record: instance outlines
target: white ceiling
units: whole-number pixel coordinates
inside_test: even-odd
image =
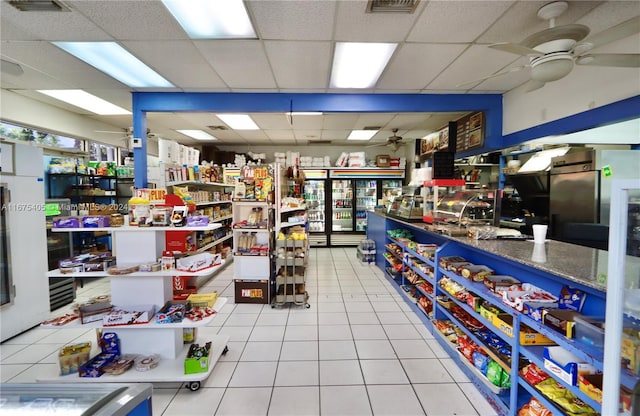
[[[487,48],[492,42],[519,42],[532,33],[545,29],[548,24],[537,18],[536,11],[547,1],[430,1],[422,0],[413,14],[366,13],[367,0],[245,0],[246,5],[258,36],[257,40],[190,40],[160,1],[61,1],[71,12],[20,12],[3,0],[0,6],[0,52],[3,59],[20,64],[25,72],[19,76],[2,73],[1,87],[114,126],[115,131],[132,125],[131,116],[97,116],[42,95],[36,89],[82,89],[127,109],[131,109],[131,89],[52,45],[50,41],[116,41],[176,86],[172,91],[202,92],[377,93],[505,93],[528,81],[528,69],[475,84],[457,87],[461,83],[526,63],[526,58]],[[207,126],[225,124],[212,114],[161,113],[148,115],[148,127],[155,134],[187,144],[197,143],[178,133],[176,129],[202,129],[215,135],[221,144],[300,145],[312,140],[331,140],[333,144],[343,144],[350,130],[375,125],[383,127],[372,141],[383,142],[397,127],[399,135],[412,139],[421,137],[464,115],[460,113],[402,114],[326,114],[322,116],[297,116],[292,125],[284,114],[257,113],[251,115],[261,129],[257,131],[210,131]],[[328,88],[334,44],[339,41],[371,41],[398,42],[399,46],[375,87],[370,90],[337,90]],[[596,33],[640,14],[640,1],[570,1],[569,9],[557,19],[556,24],[582,23]],[[640,41],[625,39],[599,48],[593,52],[617,51],[616,44],[632,45],[628,52],[640,53]],[[106,136],[96,133],[95,140]]]

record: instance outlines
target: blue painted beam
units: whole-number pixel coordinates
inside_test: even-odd
[[[503,148],[520,144],[527,141],[540,138],[554,135],[567,134],[615,123],[640,117],[640,95],[599,107],[546,123],[527,129],[503,136]]]
[[[485,112],[485,147],[491,149],[500,148],[502,141],[502,96],[498,94],[350,94],[298,93],[193,93],[171,92],[133,92],[133,104],[134,134],[139,134],[136,125],[146,128],[146,123],[136,122],[139,118],[145,118],[147,112],[277,112],[300,111],[317,111],[329,113],[352,112],[364,113],[399,112],[448,112],[481,111]],[[135,156],[139,153],[134,152],[135,180],[136,187],[147,187],[146,156],[144,162],[135,160],[144,158]],[[143,138],[146,153],[146,133]],[[484,149],[474,149],[475,154]]]

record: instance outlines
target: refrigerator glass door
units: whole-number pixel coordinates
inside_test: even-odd
[[[309,224],[309,231],[312,233],[325,233],[325,180],[307,180],[304,184],[304,192],[305,204],[307,208],[307,213]]]
[[[377,180],[357,180],[355,188],[356,188],[356,231],[366,231],[367,221],[367,211],[374,211],[375,207],[377,204]]]
[[[352,180],[332,180],[332,231],[342,232],[349,231],[353,231],[353,205],[353,199]]]
[[[10,212],[10,209],[4,209],[9,206],[9,197],[8,188],[4,185],[0,185],[0,213],[0,299],[0,306],[10,303],[12,301],[13,293],[12,289],[13,285],[11,272],[9,242],[9,232],[8,228],[9,220],[8,216]]]

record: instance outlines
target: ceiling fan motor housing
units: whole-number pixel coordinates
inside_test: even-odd
[[[531,58],[531,79],[541,82],[549,82],[558,80],[569,74],[573,68],[574,64],[573,58],[569,52],[557,52],[538,57]]]

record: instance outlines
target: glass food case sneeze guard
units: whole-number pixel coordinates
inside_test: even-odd
[[[454,223],[460,225],[494,225],[496,217],[497,197],[498,191],[492,190],[464,190],[444,195],[437,203],[434,212],[436,222]]]

